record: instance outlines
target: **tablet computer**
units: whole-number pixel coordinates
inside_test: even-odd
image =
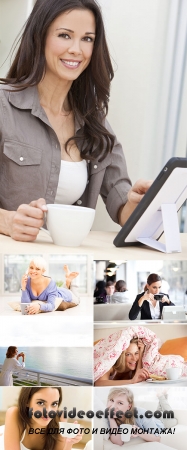
[[[162,312],[162,319],[165,321],[177,321],[175,320],[186,322],[186,316],[185,311],[183,306],[178,306],[174,305],[176,306],[164,306]]]
[[[161,251],[170,253],[181,251],[180,244],[179,229],[177,213],[180,208],[187,198],[187,158],[183,158],[173,157],[168,161],[144,196],[131,215],[114,240],[115,247],[124,247],[128,245],[133,245],[142,243]],[[165,235],[166,245],[157,241],[165,230]]]

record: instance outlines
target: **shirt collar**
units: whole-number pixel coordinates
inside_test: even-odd
[[[51,126],[49,122],[46,114],[44,110],[40,104],[37,86],[31,86],[27,88],[20,91],[16,91],[12,86],[9,95],[9,101],[11,104],[19,109],[27,110],[31,110],[31,112],[34,116],[38,117],[44,122]],[[75,119],[75,132],[77,132],[80,128],[84,126],[84,120],[76,110]]]

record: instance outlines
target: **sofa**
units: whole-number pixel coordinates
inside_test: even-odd
[[[187,434],[187,407],[186,410],[174,410],[175,417],[178,421],[178,423],[175,427],[175,434],[162,434],[160,442],[146,442],[140,437],[135,438],[130,440],[130,442],[122,444],[122,448],[128,449],[133,448],[130,450],[173,450],[171,449],[180,450],[186,450]],[[105,440],[103,434],[98,433],[94,435],[94,449],[101,450],[119,450],[120,447],[109,440]],[[143,402],[137,401],[136,406],[142,407],[148,410],[155,411],[157,407],[157,402]],[[102,429],[106,427],[105,419],[100,419],[94,418],[94,428]],[[105,408],[104,404],[102,408]]]

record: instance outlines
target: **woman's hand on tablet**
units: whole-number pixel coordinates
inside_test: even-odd
[[[151,185],[153,181],[151,180],[144,180],[140,179],[135,183],[129,191],[127,196],[128,200],[126,204],[120,208],[118,214],[119,223],[122,227],[124,225],[138,204],[142,199],[144,195],[147,191]]]

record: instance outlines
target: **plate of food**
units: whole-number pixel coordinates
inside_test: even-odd
[[[167,384],[171,383],[171,384],[179,382],[182,382],[187,380],[187,377],[181,377],[175,380],[172,380],[167,378],[163,376],[159,376],[154,374],[150,374],[150,379],[149,377],[146,381],[150,383],[162,383]]]

